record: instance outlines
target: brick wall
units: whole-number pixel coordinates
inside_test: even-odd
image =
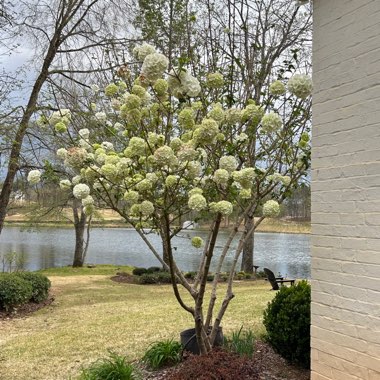
[[[380,380],[380,0],[314,0],[314,23],[313,78],[315,88],[313,98],[312,206],[312,380],[328,379],[341,380],[361,379]]]

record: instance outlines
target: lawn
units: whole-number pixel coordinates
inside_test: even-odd
[[[178,339],[180,331],[192,326],[191,318],[177,303],[169,285],[140,285],[116,283],[110,280],[110,275],[115,274],[116,269],[107,265],[92,269],[64,269],[45,271],[52,282],[52,293],[55,298],[53,304],[25,318],[0,321],[0,380],[51,379],[75,379],[81,366],[107,355],[107,349],[127,356],[132,360],[140,358],[150,344],[155,341],[170,338]],[[257,335],[263,334],[262,313],[267,303],[274,295],[268,284],[263,281],[235,282],[235,297],[232,301],[223,321],[223,330],[227,335],[242,326],[254,330]]]

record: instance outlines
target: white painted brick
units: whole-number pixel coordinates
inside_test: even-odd
[[[318,380],[369,380],[380,379],[380,44],[380,0],[314,0],[313,78],[314,82],[313,106],[312,177],[312,308],[312,341],[312,380]]]

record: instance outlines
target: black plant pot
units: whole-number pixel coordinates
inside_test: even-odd
[[[195,328],[191,328],[183,331],[180,333],[180,337],[181,343],[184,348],[184,350],[186,350],[194,354],[199,355],[200,353],[196,336]],[[216,336],[213,347],[214,346],[222,346],[223,344],[224,339],[222,329],[222,327],[219,327]],[[211,330],[210,328],[209,332],[210,334]]]

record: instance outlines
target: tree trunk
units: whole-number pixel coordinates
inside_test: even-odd
[[[242,257],[241,270],[247,273],[253,273],[253,269],[254,247],[254,232],[253,232],[250,237],[247,238],[244,244]],[[247,217],[245,221],[245,232],[249,231],[252,227],[255,219]]]
[[[81,207],[78,200],[75,200],[73,206],[74,223],[75,233],[75,244],[74,257],[72,267],[83,267],[85,258],[85,253],[86,251],[84,241],[84,235],[87,218]],[[80,210],[80,212],[77,211]]]

